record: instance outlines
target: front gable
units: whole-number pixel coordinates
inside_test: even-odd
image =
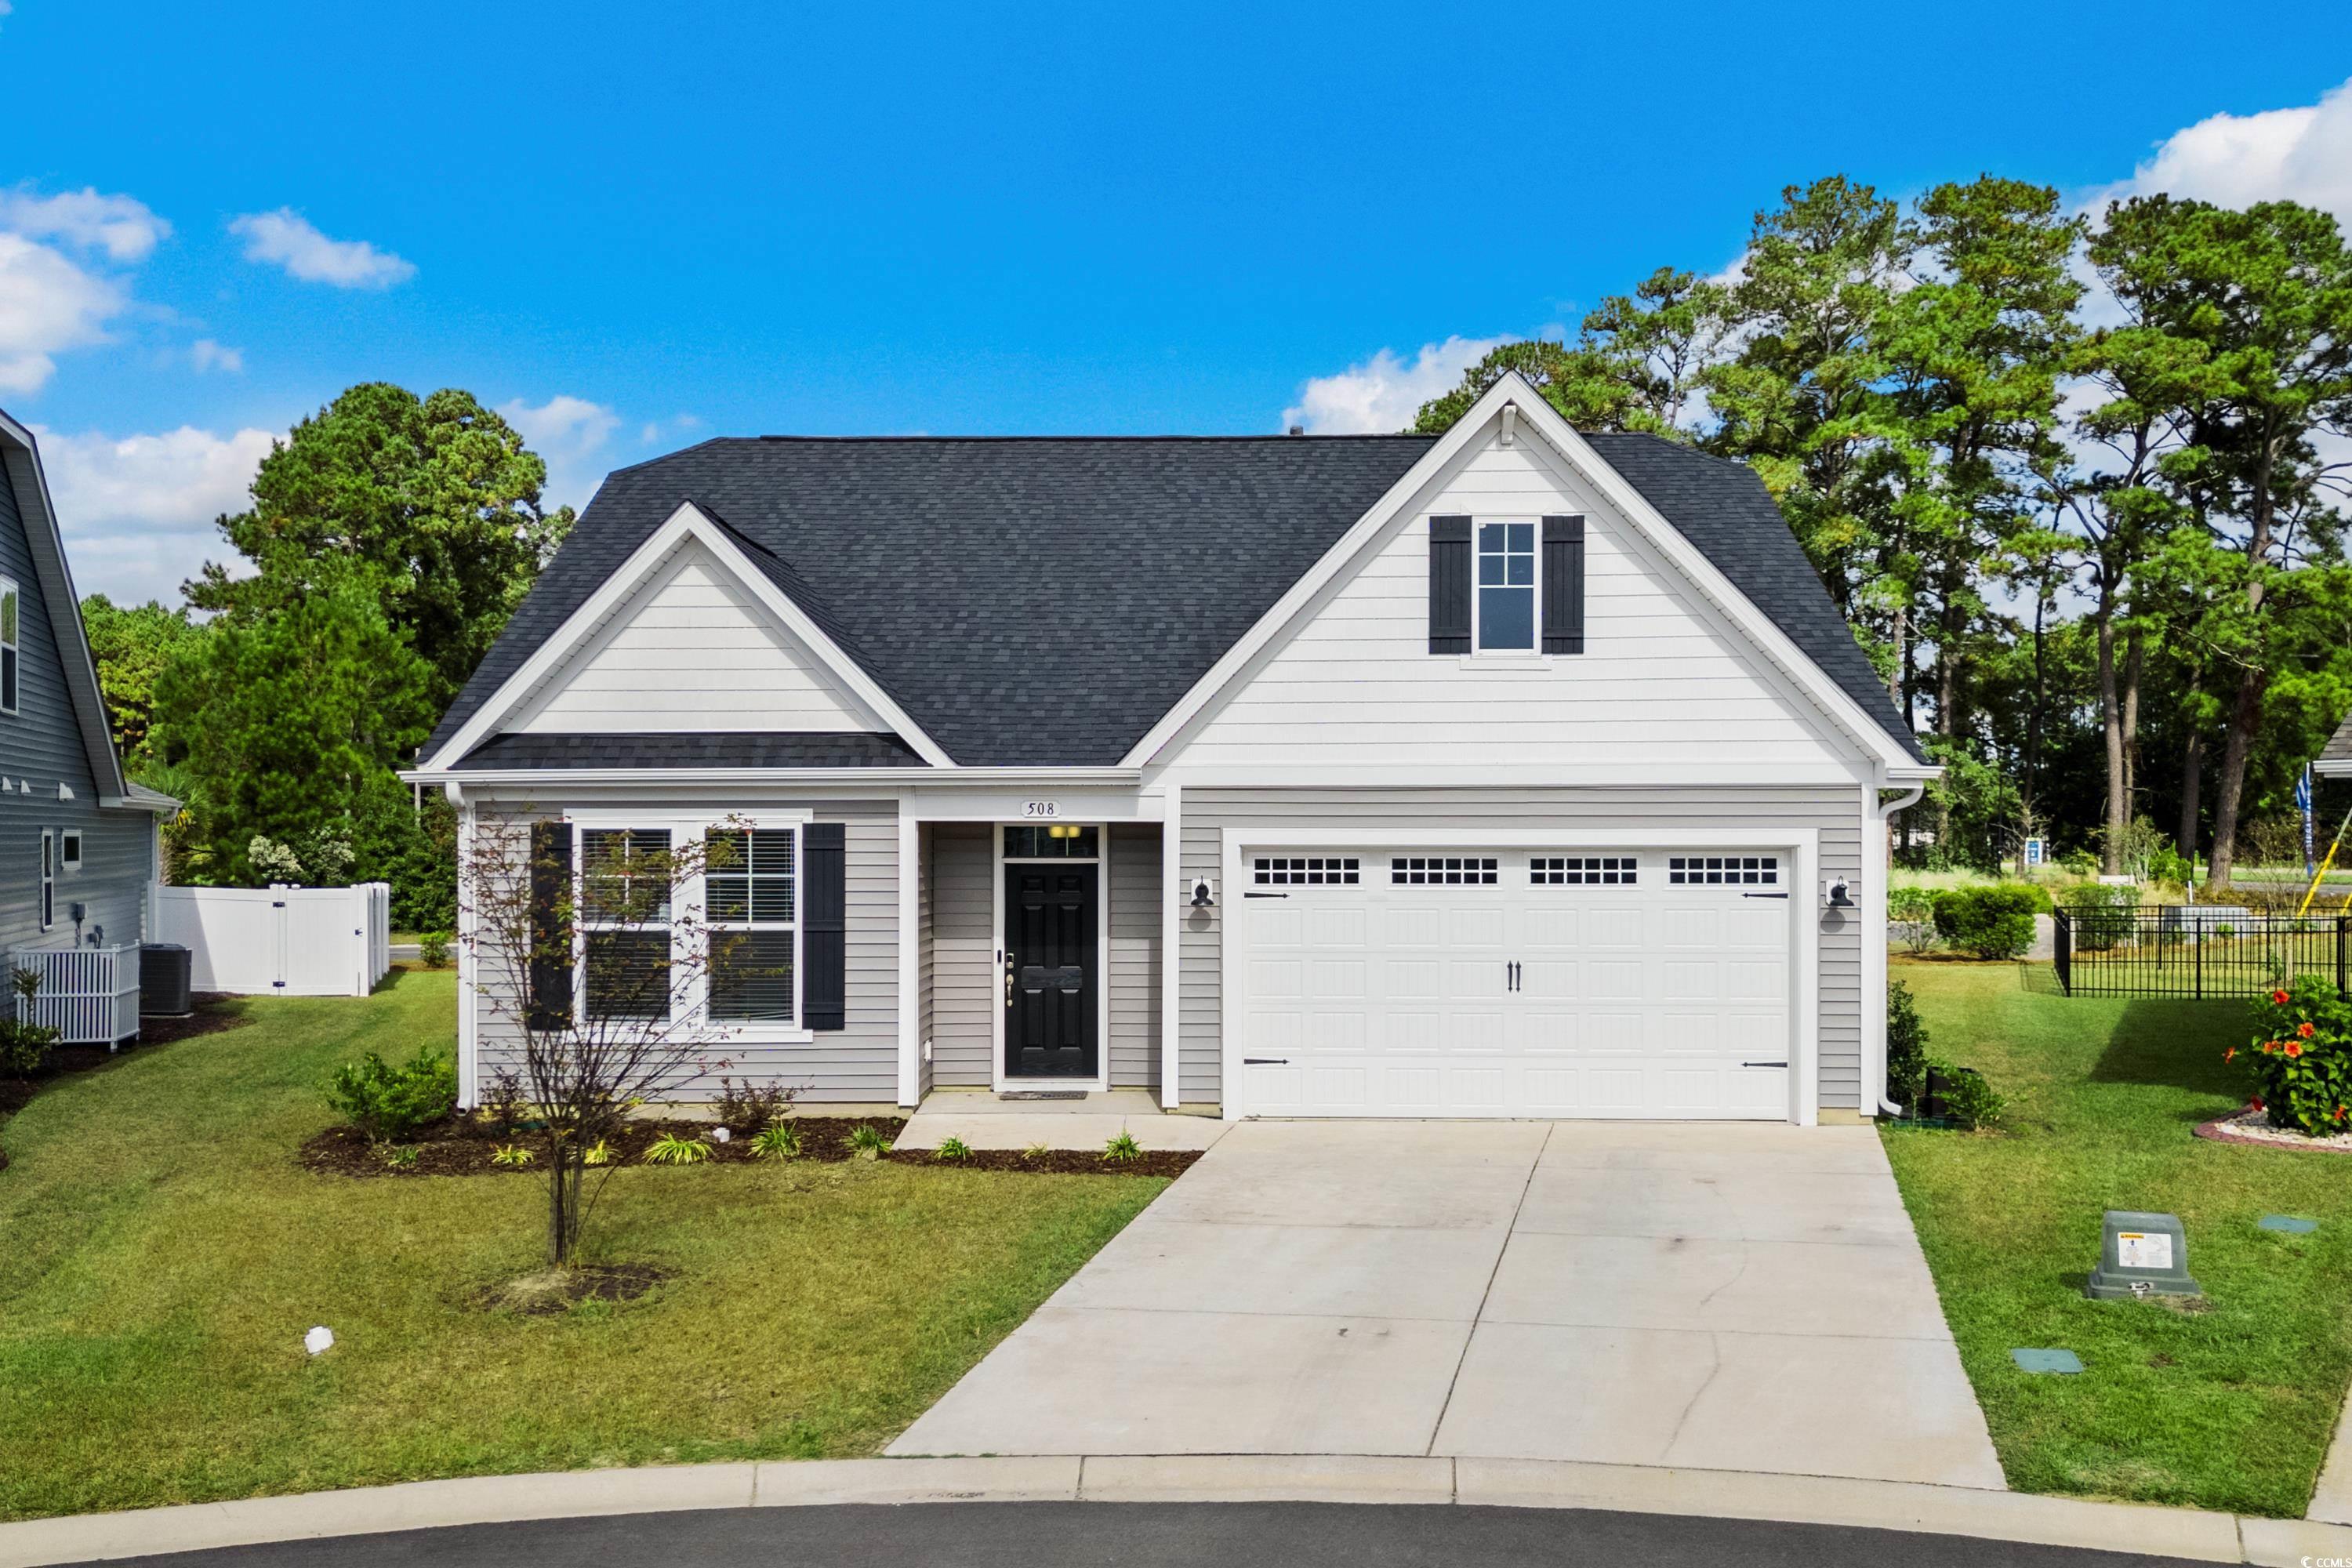
[[[1607,489],[1522,420],[1487,411],[1480,427],[1395,506],[1388,518],[1149,759],[1153,764],[1233,774],[1306,768],[1322,773],[1389,769],[1418,775],[1512,777],[1562,784],[1681,780],[1822,781],[1867,776],[1874,749],[1761,647],[1753,628],[1714,600]],[[1432,653],[1432,518],[1531,523],[1560,514],[1582,518],[1582,653]]]
[[[531,690],[503,730],[516,733],[729,731],[881,732],[891,727],[826,667],[825,661],[699,542],[688,536],[635,592],[617,605],[578,649]]]

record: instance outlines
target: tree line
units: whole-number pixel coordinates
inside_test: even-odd
[[[171,879],[190,884],[391,882],[395,927],[446,931],[456,923],[455,814],[437,797],[416,802],[396,776],[474,669],[573,521],[570,507],[543,508],[544,465],[506,422],[466,392],[444,389],[423,397],[387,383],[354,385],[291,431],[257,467],[246,510],[217,520],[236,561],[208,563],[174,605],[119,606],[95,595],[81,605],[117,741],[132,776],[186,803],[165,834]]]
[[[2159,846],[2210,858],[2212,880],[2226,882],[2244,849],[2276,864],[2294,778],[2352,705],[2352,587],[2342,516],[2352,433],[2352,258],[2332,216],[2284,201],[2235,210],[2155,195],[2079,214],[2049,187],[1991,176],[1937,186],[1907,205],[1836,175],[1783,191],[1780,206],[1758,214],[1739,263],[1717,277],[1665,266],[1586,314],[1574,339],[1504,343],[1420,413],[1417,429],[1442,432],[1507,369],[1523,374],[1579,428],[1643,431],[1747,462],[1761,476],[1904,712],[1948,773],[1902,825],[1906,857],[1933,866],[1992,866],[2032,835],[2097,851],[2107,872],[2140,867]]]

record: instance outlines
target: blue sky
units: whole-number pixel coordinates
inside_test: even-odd
[[[2336,5],[2265,6],[2258,40],[2210,30],[2210,6],[1807,6],[1800,27],[1774,5],[1211,8],[501,4],[463,6],[12,0],[0,26],[0,405],[39,429],[84,591],[163,595],[218,547],[209,519],[236,501],[268,439],[357,379],[465,387],[511,413],[551,458],[555,499],[583,501],[604,470],[718,433],[1238,432],[1396,426],[1488,339],[1554,330],[1661,263],[1720,268],[1782,184],[1840,170],[1898,194],[1987,170],[2051,182],[2079,197],[2153,184],[2229,201],[2292,195],[2352,216],[2352,34]]]

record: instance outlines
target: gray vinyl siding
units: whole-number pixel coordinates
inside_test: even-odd
[[[996,940],[993,929],[993,832],[987,824],[936,824],[930,828],[935,884],[931,917],[932,941],[937,975],[931,1027],[934,1081],[941,1087],[988,1087],[993,1084],[993,1007]]]
[[[816,821],[845,824],[845,1027],[799,1044],[714,1043],[709,1054],[730,1064],[681,1085],[673,1098],[692,1102],[715,1089],[719,1075],[794,1087],[804,1102],[895,1102],[898,1098],[898,829],[896,804],[889,801],[825,802],[768,798],[729,802],[729,808],[753,812],[764,805],[806,808]],[[514,1058],[515,1042],[507,1010],[486,1002],[476,1004],[480,1069],[484,1079]],[[642,804],[650,817],[708,808],[651,798]],[[520,819],[559,816],[562,807],[544,805],[511,814]],[[486,963],[480,983],[495,984],[499,978]]]
[[[1108,828],[1107,876],[1110,952],[1108,964],[1109,993],[1108,1083],[1113,1087],[1157,1088],[1160,1082],[1160,936],[1161,835],[1156,826],[1114,825]]]
[[[0,713],[0,773],[13,786],[0,796],[0,952],[17,947],[67,947],[77,941],[69,907],[78,902],[85,907],[82,940],[101,927],[105,945],[135,944],[142,939],[147,887],[153,874],[153,819],[148,813],[100,808],[99,788],[74,709],[43,587],[38,580],[10,472],[23,466],[13,462],[0,468],[0,574],[18,584],[19,706],[16,713]],[[58,875],[55,895],[56,923],[45,932],[38,924],[40,834],[70,829],[83,834],[84,863],[79,873]],[[70,801],[58,798],[61,783],[73,794]]]
[[[1578,831],[1815,829],[1820,834],[1821,876],[1860,881],[1862,844],[1860,787],[1691,787],[1656,789],[1185,789],[1181,810],[1183,876],[1222,879],[1223,830],[1252,824],[1296,823],[1299,827],[1361,829],[1370,844],[1384,831],[1493,829],[1498,833],[1559,829],[1568,844]],[[1864,920],[1820,910],[1819,1033],[1820,1102],[1823,1108],[1858,1108],[1860,1100]],[[1187,1105],[1220,1102],[1222,1050],[1221,910],[1186,913],[1181,942],[1181,1090]],[[1791,889],[1807,905],[1819,910],[1813,889]],[[1220,886],[1220,903],[1229,906],[1239,891]]]

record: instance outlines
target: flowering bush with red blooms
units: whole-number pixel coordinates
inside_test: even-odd
[[[2271,1124],[2318,1136],[2352,1130],[2352,1007],[2329,981],[2307,974],[2294,981],[2289,990],[2274,990],[2253,1005],[2255,1035],[2249,1047],[2230,1048],[2224,1059],[2245,1058],[2254,1080],[2253,1106],[2265,1110]]]

